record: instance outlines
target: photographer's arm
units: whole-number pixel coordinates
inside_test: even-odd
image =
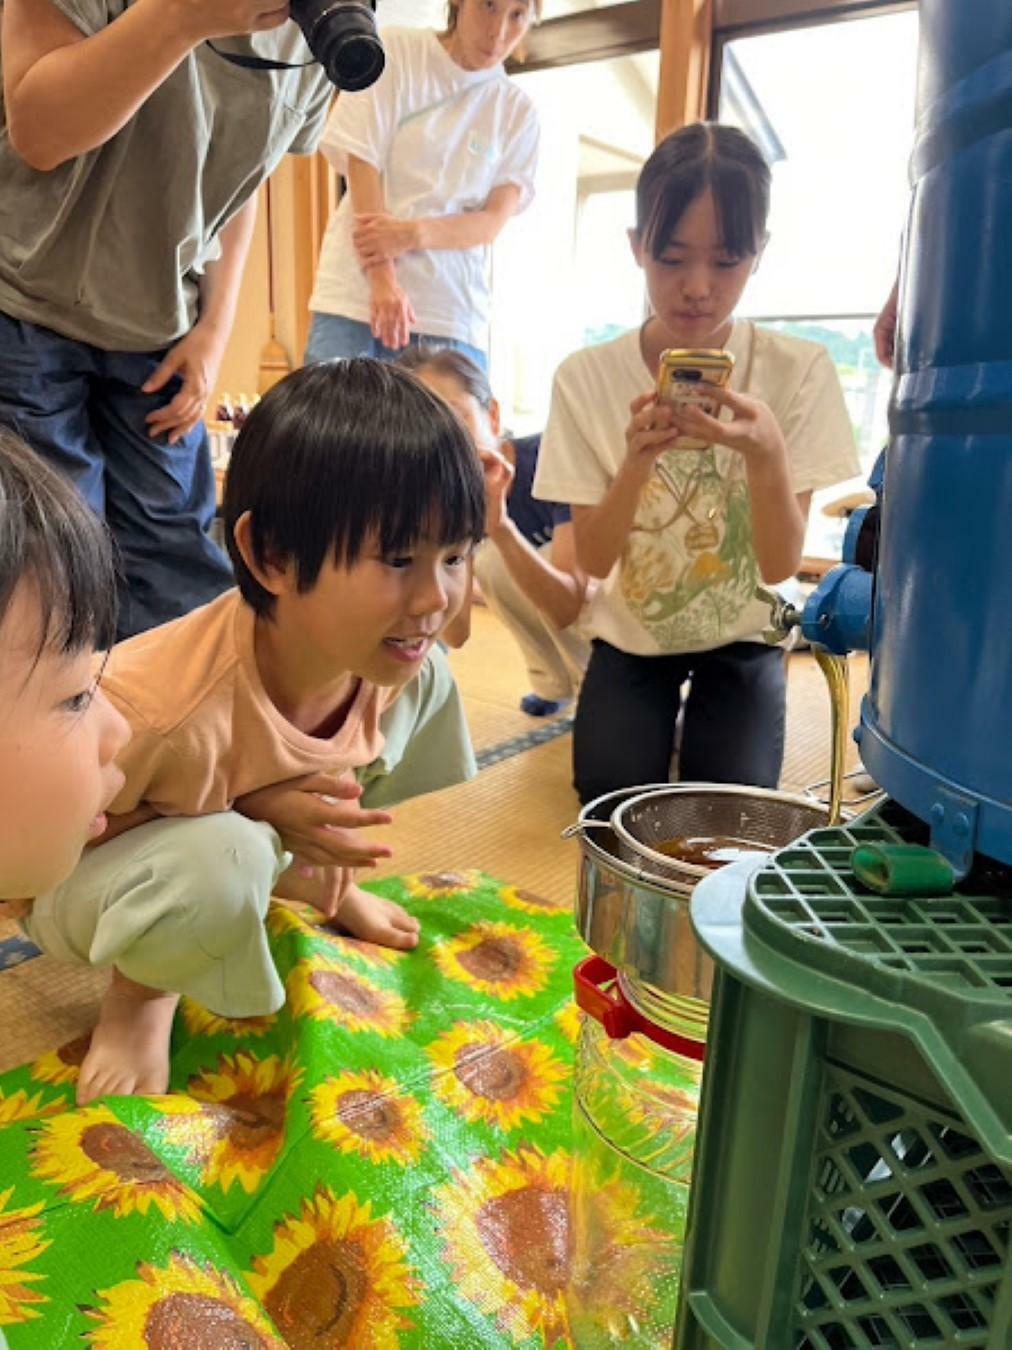
[[[4,0],[2,34],[4,97],[8,133],[15,150],[31,167],[45,171],[100,145],[119,132],[151,94],[199,42],[209,38],[274,28],[288,20],[288,7],[275,0],[138,0],[99,32],[87,37],[47,0]]]

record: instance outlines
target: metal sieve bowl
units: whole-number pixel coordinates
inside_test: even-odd
[[[696,838],[728,837],[752,842],[770,851],[787,846],[807,831],[827,825],[826,810],[808,798],[774,790],[722,784],[676,784],[630,796],[616,806],[610,821],[621,859],[677,886],[690,888],[714,869],[675,859],[651,847],[673,837]]]

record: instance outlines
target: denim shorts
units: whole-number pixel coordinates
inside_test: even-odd
[[[313,312],[303,363],[308,364],[338,358],[367,356],[387,361],[395,360],[400,353],[398,349],[388,348],[373,337],[369,324],[338,315]],[[409,338],[409,346],[427,346],[460,351],[471,359],[483,372],[487,372],[487,354],[475,346],[454,338],[434,334],[414,333]]]

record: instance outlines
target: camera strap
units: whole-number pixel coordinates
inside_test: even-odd
[[[283,70],[303,68],[318,63],[312,58],[307,61],[299,63],[290,63],[256,56],[225,52],[208,39],[207,44],[213,52],[223,59],[231,63],[244,68],[258,70]]]

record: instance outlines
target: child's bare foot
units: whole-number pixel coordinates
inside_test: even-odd
[[[406,950],[418,945],[420,923],[396,903],[363,891],[356,885],[351,885],[342,900],[336,918],[333,922],[356,938],[388,947]]]
[[[165,1093],[169,1079],[169,1043],[173,1017],[180,996],[136,984],[114,969],[110,986],[101,1004],[99,1021],[92,1035],[90,1047],[81,1065],[77,1088],[77,1104],[83,1105],[104,1094],[136,1095]]]

